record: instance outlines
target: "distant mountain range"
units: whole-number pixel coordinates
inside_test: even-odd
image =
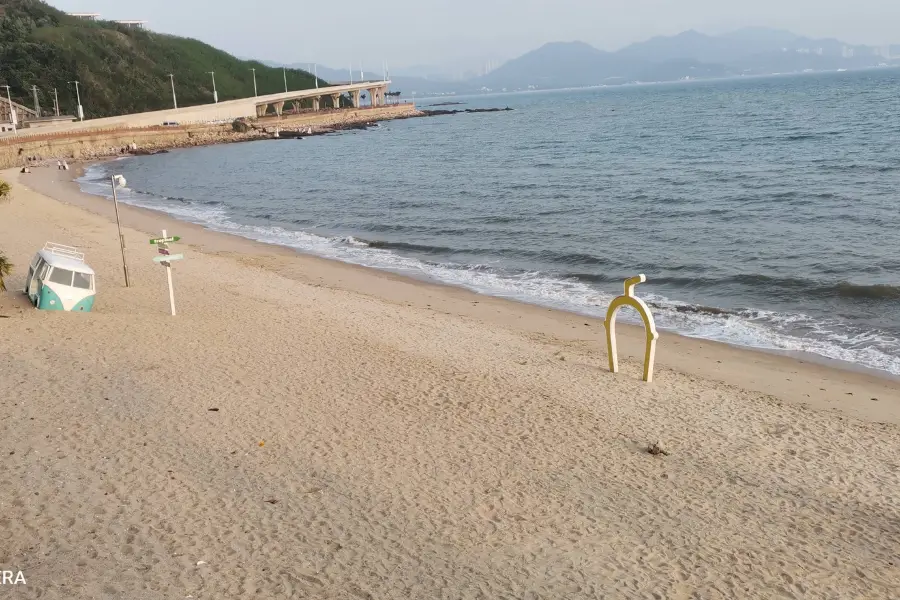
[[[508,62],[496,70],[469,83],[476,87],[489,89],[558,88],[636,82],[672,81],[733,76],[865,68],[883,65],[900,65],[900,45],[881,48],[846,44],[836,39],[810,39],[787,31],[762,28],[747,28],[719,36],[711,36],[691,30],[672,36],[662,36],[628,46],[614,53],[602,51],[582,42],[551,43]]]
[[[446,81],[435,78],[391,76],[392,89],[402,91],[404,97],[443,94],[460,94],[484,91],[543,89],[718,78],[733,76],[858,69],[887,65],[900,67],[900,45],[881,47],[848,44],[835,39],[812,39],[783,30],[751,27],[715,36],[691,30],[671,36],[661,36],[630,45],[616,52],[605,52],[581,41],[550,43],[507,62],[486,75],[462,81]],[[349,71],[331,69],[319,65],[318,76],[329,81],[347,81],[350,76]],[[364,73],[366,79],[382,79],[382,73]],[[287,67],[309,69],[307,64],[294,64]],[[360,74],[355,71],[354,81]],[[268,62],[272,66],[282,66]]]

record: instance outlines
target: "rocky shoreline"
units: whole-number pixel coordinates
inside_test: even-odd
[[[505,112],[514,110],[508,106],[504,108],[492,108],[470,109],[449,109],[427,110],[421,110],[420,112],[425,113],[421,116],[429,117],[462,114],[484,113]]]
[[[103,132],[86,131],[76,135],[62,135],[47,139],[25,139],[8,140],[0,148],[0,168],[35,166],[50,164],[58,160],[77,161],[91,161],[126,156],[146,156],[183,148],[274,139],[299,139],[351,130],[366,130],[376,126],[382,121],[478,113],[507,112],[512,108],[418,110],[412,105],[396,105],[374,109],[334,111],[311,115],[307,113],[280,119],[263,120],[240,119],[225,124],[151,128]]]
[[[277,128],[277,132],[268,132],[271,137],[276,137],[280,139],[299,139],[321,135],[325,135],[350,130],[366,130],[379,125],[379,121],[360,121],[330,127],[308,128],[305,132],[301,129]],[[399,120],[443,116],[450,116],[462,114],[506,112],[514,110],[510,107],[500,108],[460,109],[419,110],[415,113],[396,117],[389,120]]]

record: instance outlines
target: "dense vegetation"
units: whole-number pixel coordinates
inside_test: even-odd
[[[6,291],[5,281],[5,277],[9,275],[12,269],[12,265],[0,249],[0,292]],[[7,199],[11,191],[11,186],[6,182],[0,179],[0,201]]]
[[[253,74],[250,69],[255,67],[259,95],[284,91],[283,71],[254,61],[243,61],[199,41],[127,27],[104,21],[93,22],[73,18],[39,0],[0,0],[0,85],[10,84],[13,100],[32,108],[33,104],[32,86],[37,86],[39,102],[44,115],[52,115],[54,87],[58,90],[60,109],[63,114],[76,114],[76,89],[69,82],[78,80],[85,117],[90,118],[170,108],[173,100],[168,73],[174,74],[179,107],[212,102],[212,81],[209,71],[214,71],[216,87],[220,101],[253,95]],[[314,76],[305,71],[291,69],[287,71],[288,89],[304,89],[316,86]]]
[[[12,265],[9,261],[5,255],[0,252],[0,292],[6,291],[5,277],[9,275],[12,269]]]

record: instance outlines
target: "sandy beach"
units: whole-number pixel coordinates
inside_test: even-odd
[[[0,173],[15,186],[11,201],[0,203],[0,247],[16,266],[0,299],[0,403],[3,407],[0,570],[22,571],[28,584],[2,589],[10,598],[336,598],[900,598],[900,383],[896,378],[661,333],[654,383],[640,381],[643,331],[620,325],[620,374],[608,373],[603,322],[317,258],[181,223],[149,210],[121,207],[132,287],[125,288],[112,202],[82,194],[66,172],[36,168],[32,174]],[[80,247],[98,275],[97,305],[90,314],[35,311],[21,292],[30,258],[47,240]],[[147,241],[165,229],[184,238],[176,247],[187,257],[173,267],[178,315],[170,317],[164,269],[152,262],[156,250]],[[669,455],[650,455],[647,446],[657,442]]]

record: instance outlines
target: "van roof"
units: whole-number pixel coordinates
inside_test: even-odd
[[[94,275],[94,270],[82,261],[74,258],[70,256],[58,254],[46,248],[39,251],[39,255],[51,266],[66,269],[77,272]]]

